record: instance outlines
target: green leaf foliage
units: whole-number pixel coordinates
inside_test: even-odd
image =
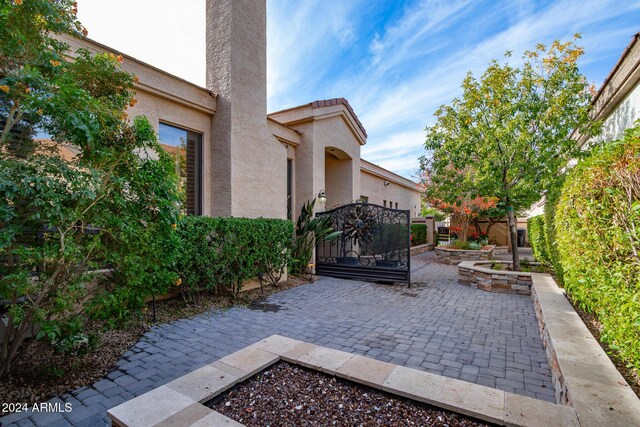
[[[76,18],[74,2],[65,0],[0,1],[0,200],[0,299],[9,304],[7,324],[0,347],[0,376],[8,374],[14,361],[23,349],[27,331],[40,328],[39,338],[50,341],[56,348],[77,349],[85,342],[83,321],[89,316],[105,319],[114,325],[124,321],[139,310],[147,296],[167,290],[178,276],[172,271],[178,241],[174,226],[177,221],[179,196],[173,161],[158,145],[153,127],[144,116],[129,120],[125,111],[134,101],[133,76],[120,68],[122,59],[110,54],[91,54],[85,51],[70,52],[57,35],[78,36],[83,30]],[[33,137],[36,129],[47,131],[51,139],[36,141]]]
[[[545,219],[543,215],[539,215],[534,217],[529,218],[527,224],[527,233],[534,257],[539,262],[550,264],[550,261],[547,250]]]
[[[293,223],[287,220],[275,219],[220,218],[188,216],[181,219],[177,228],[179,239],[180,254],[176,263],[176,271],[182,281],[178,286],[182,292],[192,296],[201,291],[226,291],[239,292],[244,282],[256,277],[260,274],[264,275],[275,269],[283,269],[289,259]]]
[[[421,162],[428,195],[430,185],[450,199],[471,196],[494,196],[500,199],[508,214],[512,241],[516,241],[515,217],[510,213],[529,208],[555,182],[568,161],[581,155],[580,147],[571,135],[576,131],[584,135],[595,135],[599,130],[599,124],[591,122],[588,114],[592,90],[578,68],[578,59],[584,50],[575,45],[576,35],[573,41],[563,43],[556,41],[549,46],[539,44],[534,51],[525,52],[521,67],[512,66],[508,60],[502,64],[494,60],[479,79],[469,73],[462,83],[463,94],[448,105],[441,106],[435,113],[436,123],[428,127],[425,147],[427,151]],[[513,251],[514,265],[518,266],[517,251]]]
[[[342,231],[333,231],[330,216],[322,216],[318,217],[314,216],[314,209],[316,198],[303,204],[299,215],[296,222],[292,246],[292,256],[289,271],[293,274],[301,274],[306,272],[315,248],[318,241],[329,241],[334,240],[341,235]]]
[[[411,245],[414,246],[425,244],[427,243],[427,224],[411,224]]]
[[[546,194],[546,199],[544,209],[546,243],[549,261],[554,271],[556,279],[560,285],[564,285],[564,278],[563,267],[561,263],[557,245],[555,213],[561,194],[566,175],[563,175],[556,184],[552,186]]]
[[[636,368],[640,368],[640,215],[637,204],[640,199],[640,122],[636,128],[628,130],[623,141],[617,141],[595,150],[591,156],[578,164],[570,173],[563,187],[555,212],[555,233],[558,251],[564,274],[564,285],[571,298],[584,310],[595,313],[603,328],[601,338],[619,351],[620,355]]]

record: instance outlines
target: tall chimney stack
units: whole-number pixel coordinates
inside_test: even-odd
[[[212,149],[212,214],[217,216],[286,218],[286,149],[267,132],[266,55],[266,0],[206,0],[206,44],[207,88],[217,94],[217,109],[213,120],[211,145]]]

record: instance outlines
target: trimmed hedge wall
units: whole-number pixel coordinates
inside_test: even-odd
[[[545,219],[543,215],[537,215],[539,216],[532,217],[528,219],[527,226],[528,239],[532,249],[533,255],[538,262],[550,263],[550,261],[547,250],[547,245],[545,231]]]
[[[555,214],[555,229],[559,258],[564,271],[564,285],[572,299],[583,309],[596,314],[603,327],[601,338],[606,342],[636,369],[640,368],[640,131],[640,126],[628,131],[624,141],[617,141],[597,150],[572,170],[563,187]]]
[[[181,241],[176,270],[182,280],[181,286],[186,290],[215,290],[219,284],[234,292],[238,292],[244,282],[270,270],[288,260],[293,232],[293,222],[286,220],[275,219],[219,218],[199,216],[186,216],[178,222],[177,230]]]
[[[560,285],[564,285],[564,276],[562,264],[561,264],[556,241],[556,230],[555,213],[561,194],[564,181],[566,177],[562,177],[558,183],[547,192],[544,210],[545,226],[545,233],[547,249],[547,255],[552,266],[557,280]]]
[[[427,224],[411,224],[411,234],[412,238],[411,242],[411,246],[415,246],[425,244],[427,243]]]

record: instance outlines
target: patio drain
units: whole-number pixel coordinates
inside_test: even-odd
[[[257,310],[265,312],[274,312],[272,313],[278,312],[283,309],[281,305],[263,302],[254,302],[247,307],[251,310]]]

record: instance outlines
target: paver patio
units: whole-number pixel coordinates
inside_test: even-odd
[[[94,426],[108,423],[106,410],[274,333],[369,357],[548,401],[555,402],[551,376],[530,297],[486,292],[457,284],[457,270],[455,266],[435,264],[432,252],[412,257],[412,287],[366,283],[328,278],[269,296],[262,304],[250,308],[240,307],[214,312],[154,327],[118,362],[116,369],[91,387],[84,387],[52,401],[73,403],[73,411],[66,413],[15,414],[1,419],[3,425],[79,425]]]

